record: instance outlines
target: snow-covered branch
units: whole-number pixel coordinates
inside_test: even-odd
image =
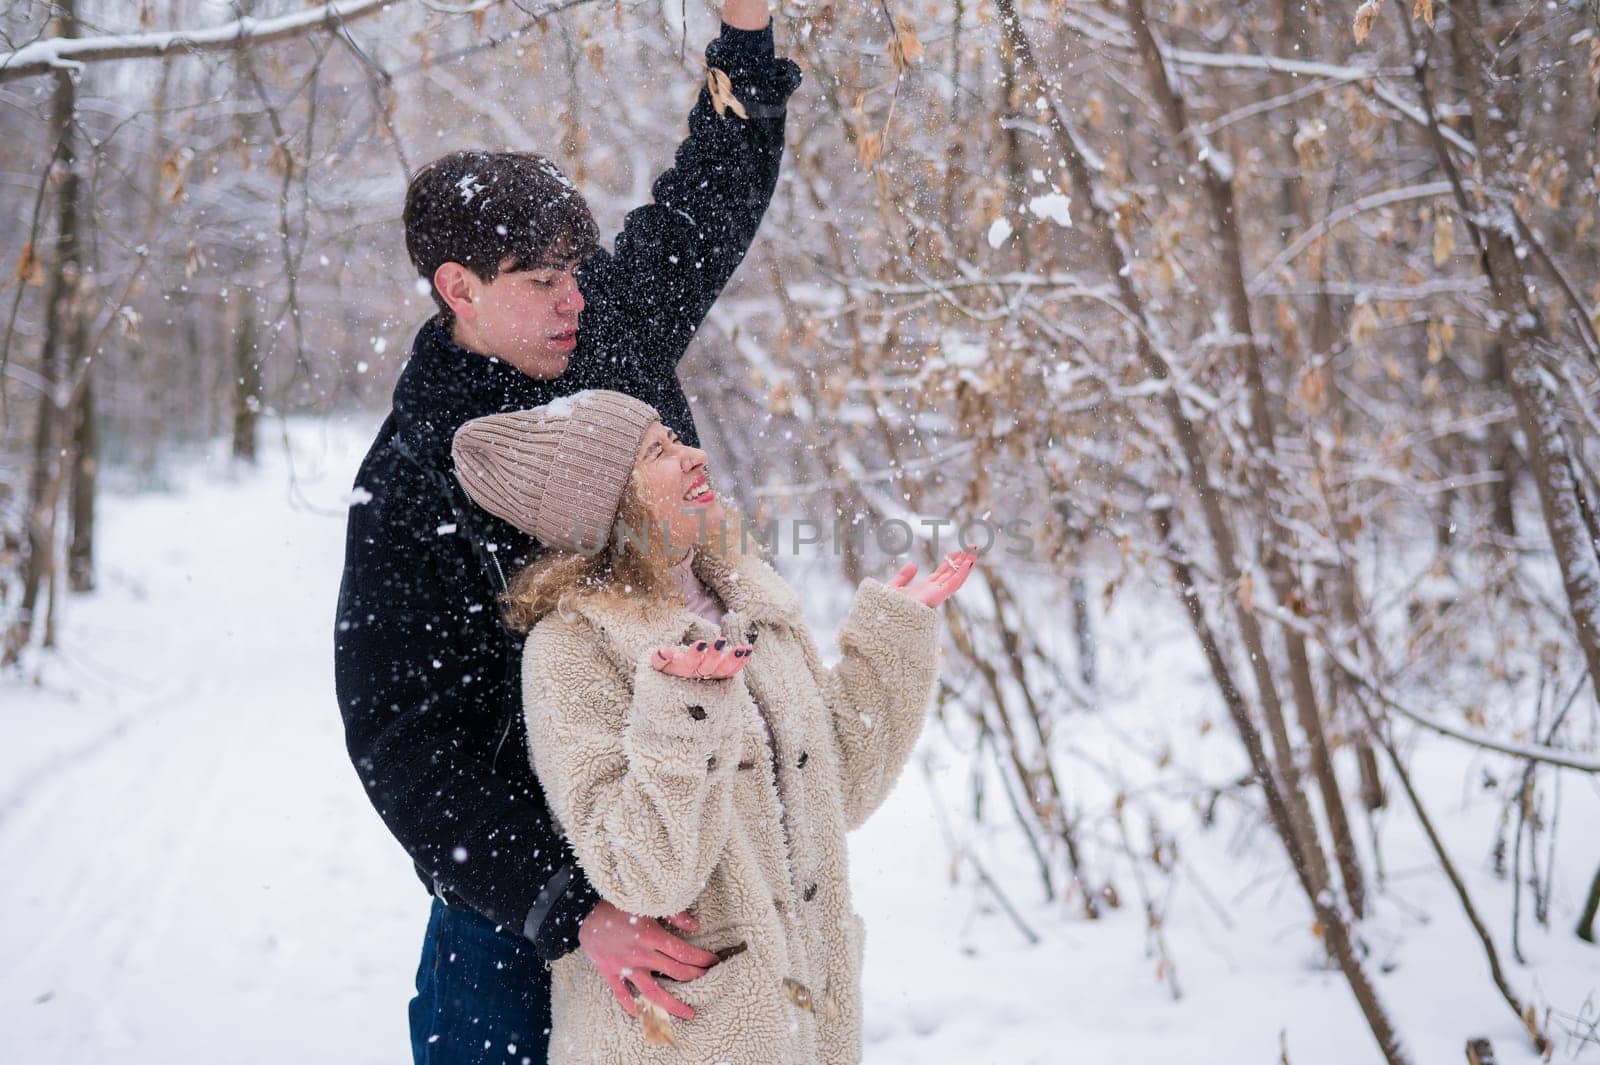
[[[1332,212],[1298,235],[1263,268],[1250,279],[1249,287],[1253,294],[1258,293],[1267,282],[1276,278],[1285,267],[1326,233],[1360,214],[1397,203],[1449,195],[1452,191],[1452,185],[1444,180],[1396,189],[1388,189],[1365,196]]]
[[[1600,776],[1600,755],[1564,750],[1541,744],[1501,739],[1475,729],[1458,726],[1407,704],[1372,678],[1356,659],[1334,639],[1325,639],[1303,620],[1278,607],[1255,603],[1252,609],[1282,625],[1310,637],[1317,637],[1323,650],[1343,674],[1393,712],[1431,731],[1488,750]]]
[[[86,63],[120,59],[165,57],[177,53],[199,53],[223,51],[284,40],[320,30],[335,30],[342,24],[378,14],[395,5],[396,0],[343,0],[324,4],[307,11],[264,19],[245,17],[205,30],[178,30],[78,38],[56,37],[37,41],[0,57],[0,82],[67,69],[75,69]]]

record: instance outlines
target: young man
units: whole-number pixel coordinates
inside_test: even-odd
[[[691,980],[716,962],[653,920],[634,918],[599,900],[563,841],[530,767],[520,703],[520,642],[500,625],[496,597],[537,548],[525,535],[471,505],[452,473],[449,448],[457,426],[480,415],[529,408],[592,386],[624,391],[652,405],[685,442],[699,440],[675,365],[752,241],[775,187],[783,147],[785,102],[801,80],[794,64],[774,57],[767,0],[724,0],[722,34],[707,48],[707,64],[726,73],[747,117],[717,112],[703,88],[673,166],[654,184],[654,202],[629,214],[610,254],[598,247],[596,226],[581,196],[553,164],[531,153],[462,152],[441,158],[418,173],[408,191],[404,217],[408,250],[440,309],[421,329],[395,391],[393,408],[356,477],[335,637],[336,681],[350,755],[372,802],[434,897],[410,1013],[414,1058],[431,1063],[545,1061],[549,1021],[548,961],[581,946],[631,1012],[634,991],[684,1019],[693,1013],[656,984],[655,975]],[[667,924],[693,932],[693,919],[681,914]]]

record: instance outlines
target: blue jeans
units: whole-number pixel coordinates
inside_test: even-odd
[[[546,1065],[551,1012],[549,971],[519,930],[501,929],[477,913],[451,908],[435,898],[428,923],[409,1013],[414,1065]]]

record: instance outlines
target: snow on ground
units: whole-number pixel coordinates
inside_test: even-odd
[[[223,461],[198,462],[170,493],[107,498],[101,518],[100,591],[67,607],[58,653],[0,681],[0,1061],[8,1063],[394,1063],[408,1059],[405,1009],[429,901],[366,801],[345,756],[331,678],[331,622],[341,563],[344,497],[373,424],[293,426],[294,468],[274,449],[258,472],[231,473]],[[852,841],[858,907],[868,920],[866,1058],[871,1065],[1184,1062],[1322,1065],[1379,1059],[1342,979],[1319,966],[1303,905],[1270,838],[1226,814],[1206,833],[1178,799],[1156,797],[1150,752],[1176,740],[1185,769],[1219,780],[1238,770],[1237,744],[1223,723],[1203,736],[1195,724],[1214,709],[1184,632],[1124,600],[1111,615],[1103,666],[1113,678],[1107,709],[1062,722],[1080,779],[1068,782],[1087,808],[1125,787],[1181,841],[1176,876],[1148,881],[1168,911],[1167,937],[1183,998],[1174,1003],[1148,954],[1137,886],[1112,837],[1093,841],[1125,903],[1105,920],[1086,923],[1071,906],[1046,903],[997,789],[981,827],[967,820],[968,760],[936,725],[886,809]],[[1390,889],[1367,928],[1376,979],[1419,1065],[1460,1061],[1466,1036],[1487,1034],[1510,1065],[1536,1060],[1488,981],[1482,957],[1419,839],[1396,811],[1383,845]],[[1457,859],[1491,923],[1515,984],[1529,998],[1575,1015],[1600,1003],[1600,955],[1569,932],[1600,850],[1595,781],[1567,779],[1552,930],[1523,926],[1528,967],[1511,963],[1506,937],[1510,894],[1486,869],[1492,808],[1469,784],[1480,769],[1508,769],[1432,742],[1418,753],[1419,774]],[[972,850],[1041,940],[1030,946],[964,864],[954,882],[946,831]],[[1569,1042],[1556,1060],[1583,1060]]]

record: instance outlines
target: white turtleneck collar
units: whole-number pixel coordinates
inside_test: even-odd
[[[684,597],[689,609],[719,627],[725,612],[725,607],[715,593],[704,584],[692,569],[695,551],[692,547],[682,559],[671,566],[670,571],[675,584]]]

